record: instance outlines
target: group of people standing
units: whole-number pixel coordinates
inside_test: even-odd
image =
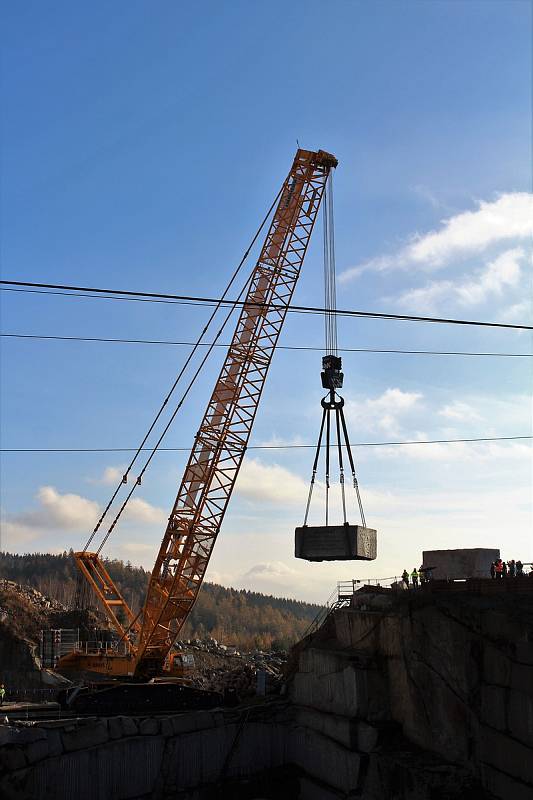
[[[410,581],[413,588],[418,588],[419,584],[423,584],[430,581],[432,576],[432,567],[425,568],[422,565],[417,571],[416,566],[410,574],[405,568],[402,574],[402,580],[408,588]]]
[[[507,577],[516,577],[524,574],[523,567],[523,563],[519,560],[516,561],[513,559],[507,562],[503,561],[501,558],[491,563],[490,574],[492,579],[499,579]]]

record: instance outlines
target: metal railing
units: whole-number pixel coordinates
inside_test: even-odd
[[[96,654],[105,655],[109,654],[126,656],[129,651],[128,642],[124,641],[78,641],[75,648],[76,652],[89,655]]]

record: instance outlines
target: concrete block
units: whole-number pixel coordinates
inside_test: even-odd
[[[423,551],[423,568],[434,567],[433,579],[465,579],[471,577],[490,577],[490,564],[501,556],[498,548],[463,548],[458,549]]]
[[[154,718],[148,718],[141,720],[139,726],[139,735],[155,735],[159,734],[159,721]]]
[[[377,553],[377,534],[376,530],[357,525],[346,525],[336,526],[304,526],[295,529],[295,556],[309,561],[354,560],[375,560]]]
[[[74,751],[98,746],[107,742],[109,737],[107,727],[105,720],[100,720],[90,725],[76,728],[70,732],[64,731],[62,736],[63,742],[63,746],[66,751]]]

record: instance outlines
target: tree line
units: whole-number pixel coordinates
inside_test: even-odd
[[[275,597],[243,589],[239,590],[205,582],[189,618],[179,637],[186,639],[212,637],[225,644],[234,644],[240,649],[285,649],[300,638],[319,611],[319,606],[291,599]],[[58,600],[69,608],[73,606],[76,592],[77,571],[72,550],[60,554],[38,553],[19,555],[0,551],[0,577],[31,586],[46,595]],[[135,613],[142,607],[151,572],[118,559],[103,559],[107,569],[125,599]]]

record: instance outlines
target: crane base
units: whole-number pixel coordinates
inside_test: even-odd
[[[377,558],[377,530],[346,523],[345,525],[333,526],[304,526],[295,529],[295,557],[310,561],[343,561],[360,560],[369,561]]]

